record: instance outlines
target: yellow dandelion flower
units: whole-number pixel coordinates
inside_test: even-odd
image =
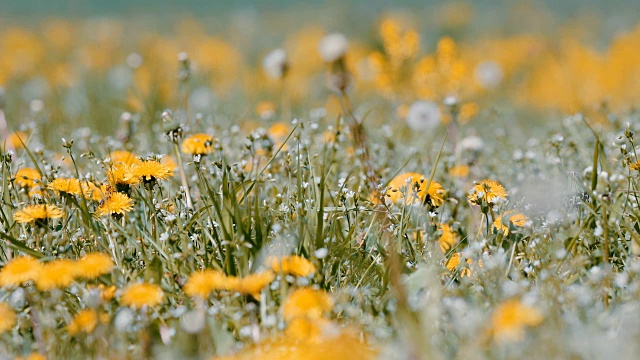
[[[109,273],[114,266],[114,263],[109,255],[104,253],[89,253],[79,260],[76,264],[78,276],[82,278],[90,279],[94,279],[102,275]]]
[[[421,203],[425,201],[425,197],[428,197],[427,202],[436,207],[441,206],[444,200],[445,191],[440,184],[434,181],[430,183],[428,191],[425,191],[428,178],[420,174],[411,172],[407,172],[394,177],[389,184],[387,189],[386,196],[392,203],[398,204],[403,203],[409,205],[419,202]],[[404,199],[403,188],[406,193],[408,199]]]
[[[214,138],[206,133],[199,133],[190,136],[184,139],[182,143],[181,149],[184,154],[193,155],[205,155],[211,153],[213,150]]]
[[[109,155],[109,157],[114,164],[124,164],[129,165],[138,164],[142,162],[136,155],[128,151],[122,150],[112,151]]]
[[[158,285],[147,283],[136,283],[138,284],[133,284],[126,288],[121,298],[121,303],[124,305],[136,308],[141,308],[145,306],[153,307],[162,303],[164,296],[162,289]]]
[[[495,220],[492,225],[492,229],[493,229],[498,232],[502,232],[505,236],[509,234],[509,228],[505,225],[503,224],[502,220],[502,216],[498,216]]]
[[[66,288],[74,281],[78,274],[78,270],[74,261],[66,259],[58,259],[44,264],[42,270],[36,280],[36,285],[39,290],[44,291],[59,288]]]
[[[449,171],[449,175],[453,177],[465,178],[468,177],[470,169],[467,165],[459,165],[452,167]]]
[[[302,257],[293,255],[294,256],[287,256],[280,259],[273,257],[267,258],[267,263],[274,272],[304,277],[314,274],[316,270],[315,266],[307,259]]]
[[[497,341],[516,341],[521,340],[524,336],[524,329],[528,326],[538,326],[543,320],[543,315],[537,309],[523,304],[517,300],[513,299],[506,301],[495,309],[491,317],[491,330],[494,337]]]
[[[215,270],[205,270],[192,273],[184,287],[184,292],[191,297],[195,297],[208,298],[212,291],[217,290],[230,289],[234,287],[234,277],[228,277],[224,274]]]
[[[10,307],[9,305],[3,302],[0,302],[0,334],[12,329],[15,326],[17,317],[14,311]]]
[[[126,213],[134,209],[134,201],[125,194],[118,192],[113,192],[99,205],[94,214],[99,217],[112,216],[122,216]]]
[[[334,304],[332,297],[324,291],[307,287],[295,290],[288,296],[283,306],[283,316],[286,321],[301,317],[305,318],[314,319],[322,318],[323,314],[331,310]]]
[[[42,264],[37,260],[29,256],[20,256],[22,257],[17,257],[8,262],[0,271],[0,286],[15,286],[23,284],[29,281],[35,281],[42,270]]]
[[[439,228],[442,232],[442,234],[438,240],[439,246],[442,252],[445,253],[450,249],[457,243],[457,236],[453,229],[450,225],[446,224],[441,224]]]
[[[80,310],[72,320],[67,326],[67,331],[71,336],[78,334],[82,332],[89,334],[93,332],[98,323],[99,318],[97,311],[90,309]]]
[[[64,216],[64,211],[61,209],[53,205],[43,204],[38,204],[36,205],[30,205],[23,208],[15,213],[13,217],[16,222],[23,223],[27,223],[39,221],[43,221],[49,219],[60,218]]]
[[[491,204],[498,203],[505,200],[508,194],[505,188],[498,182],[494,180],[486,179],[479,182],[477,182],[469,192],[468,197],[469,202],[479,205],[483,203],[486,204]]]
[[[521,213],[516,213],[509,218],[509,221],[513,224],[518,227],[524,227],[529,219],[526,216]]]
[[[59,194],[60,193],[65,193],[73,195],[82,195],[82,188],[80,180],[73,178],[57,178],[48,184],[48,189],[52,190]]]
[[[133,164],[131,169],[132,175],[142,179],[143,181],[148,182],[152,182],[158,180],[164,180],[169,178],[173,176],[173,172],[168,166],[157,161],[151,160],[147,160],[149,161],[144,161],[138,164]]]
[[[134,175],[132,171],[132,166],[124,163],[119,163],[114,165],[106,171],[107,179],[110,184],[115,187],[119,190],[122,188],[127,188],[132,185],[135,185],[139,183],[140,179],[139,177]]]
[[[33,188],[37,186],[41,179],[41,175],[36,169],[32,168],[21,168],[16,172],[15,177],[15,184],[23,188]]]
[[[263,271],[263,272],[252,274],[248,276],[237,279],[237,282],[232,290],[234,290],[243,294],[247,294],[252,296],[256,299],[259,299],[260,294],[261,290],[272,282],[275,278],[275,274],[271,271]]]

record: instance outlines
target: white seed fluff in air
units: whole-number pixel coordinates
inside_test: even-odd
[[[348,50],[349,46],[347,38],[343,34],[339,33],[332,33],[327,35],[320,41],[318,49],[320,54],[324,61],[329,62],[333,62],[345,56]]]
[[[264,57],[263,62],[263,67],[267,75],[272,78],[277,79],[282,78],[285,73],[287,65],[287,54],[285,50],[281,48],[279,48],[272,51]]]
[[[409,127],[414,130],[426,130],[435,128],[440,123],[441,115],[439,107],[436,103],[428,101],[416,101],[409,108],[406,120]]]

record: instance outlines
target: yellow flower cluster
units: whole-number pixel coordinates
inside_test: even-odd
[[[334,301],[330,295],[322,290],[305,287],[290,292],[282,307],[282,313],[287,325],[283,336],[277,336],[267,339],[259,344],[233,355],[213,358],[219,360],[231,360],[263,358],[268,359],[309,359],[368,360],[377,358],[379,350],[365,342],[353,331],[339,327],[334,323],[324,318],[324,314],[333,309]]]
[[[418,173],[408,172],[395,176],[389,184],[385,195],[387,200],[395,204],[401,204],[410,205],[420,203],[428,203],[434,207],[440,207],[443,203],[446,192],[439,183],[432,180],[427,191],[426,187],[429,178]]]
[[[243,277],[228,276],[216,270],[206,270],[192,273],[184,287],[185,292],[188,296],[206,298],[215,290],[225,290],[250,295],[259,300],[261,290],[272,282],[275,278],[275,273],[271,271],[264,271],[256,273]]]
[[[164,293],[159,285],[148,283],[137,283],[129,286],[125,289],[121,297],[120,301],[123,305],[130,306],[134,308],[152,307],[161,304],[164,298]]]
[[[48,290],[68,287],[71,283],[77,279],[94,279],[110,272],[114,265],[110,256],[102,253],[90,253],[76,261],[65,259],[58,259],[43,263],[31,257],[27,256],[18,257],[11,260],[0,270],[0,286],[4,287],[17,286],[23,285],[33,280],[39,290]]]
[[[267,263],[271,268],[274,272],[286,274],[303,277],[309,276],[315,273],[316,269],[314,265],[307,259],[302,257],[293,255],[294,256],[289,256],[283,257],[279,259],[275,257],[271,257],[267,259]]]

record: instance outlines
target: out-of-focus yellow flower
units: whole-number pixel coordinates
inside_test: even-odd
[[[17,286],[25,283],[29,281],[35,281],[42,270],[42,264],[37,260],[29,256],[20,256],[22,257],[17,257],[8,262],[0,271],[0,286],[4,287],[7,286]]]
[[[16,357],[15,360],[46,360],[46,358],[45,356],[38,353],[32,353],[25,357]]]
[[[19,131],[12,133],[6,140],[6,144],[11,148],[16,150],[21,149],[24,147],[23,143],[27,144],[28,138],[28,134],[24,132],[20,131]]]
[[[78,270],[74,261],[66,259],[57,259],[44,264],[40,273],[36,280],[36,285],[39,290],[44,291],[59,288],[67,288],[75,280],[78,275]]]
[[[90,279],[94,279],[102,275],[109,273],[114,266],[114,263],[110,256],[104,253],[89,253],[79,260],[76,264],[78,276],[82,278]]]
[[[78,334],[82,332],[88,334],[92,333],[97,325],[99,320],[97,311],[92,309],[84,309],[77,313],[75,317],[72,320],[67,326],[67,331],[71,336]]]
[[[118,192],[112,192],[98,207],[95,212],[95,215],[99,217],[112,216],[121,216],[134,209],[134,201],[125,194]]]
[[[257,114],[261,119],[266,120],[272,119],[275,114],[276,108],[275,104],[269,101],[260,101],[256,106],[256,112]]]
[[[305,287],[293,291],[287,298],[283,306],[283,316],[286,322],[298,318],[318,319],[322,317],[324,313],[329,311],[333,308],[334,302],[331,296],[324,291]]]
[[[305,277],[311,275],[317,271],[315,267],[308,259],[295,255],[283,257],[279,259],[275,257],[271,257],[267,259],[267,263],[271,268],[274,272],[279,273],[288,274],[296,276],[301,276]]]
[[[441,206],[444,200],[445,191],[440,184],[434,181],[430,183],[428,191],[425,191],[428,178],[420,174],[411,172],[407,172],[399,175],[392,179],[388,186],[386,194],[386,198],[392,202],[398,204],[403,204],[410,205],[419,202],[421,203],[425,201],[425,197],[428,197],[427,202],[436,207]],[[405,190],[407,198],[404,198],[403,189]]]
[[[1,334],[13,328],[16,322],[17,317],[14,311],[4,302],[0,302],[0,334]]]
[[[521,340],[524,336],[524,331],[526,327],[539,325],[543,320],[543,315],[535,308],[523,304],[518,300],[512,299],[504,302],[495,309],[491,317],[491,331],[496,341],[516,341]]]
[[[200,133],[189,136],[182,143],[181,149],[184,154],[193,155],[205,155],[210,153],[213,151],[214,139],[213,137],[205,133]]]
[[[262,289],[271,283],[275,279],[275,275],[272,271],[268,270],[257,273],[252,274],[245,277],[238,278],[237,284],[235,286],[234,290],[243,294],[250,295],[256,299],[260,299],[260,293]]]
[[[439,247],[444,254],[450,249],[457,243],[457,234],[453,230],[451,226],[447,224],[441,224],[439,228],[442,232],[442,234],[438,240]]]
[[[114,286],[107,286],[103,284],[98,284],[100,285],[88,285],[88,288],[91,289],[95,288],[99,290],[101,299],[105,302],[109,302],[114,296],[115,295],[116,287]]]
[[[469,167],[466,165],[459,165],[452,167],[449,171],[449,175],[454,177],[465,178],[469,175]]]
[[[184,290],[187,295],[194,297],[208,298],[211,292],[215,290],[227,290],[235,288],[237,285],[237,279],[234,277],[230,277],[219,271],[213,270],[206,270],[202,271],[198,271],[191,274],[184,287]]]
[[[136,283],[138,284],[133,284],[126,288],[121,298],[121,303],[124,305],[139,308],[146,306],[152,307],[161,304],[164,298],[164,293],[158,285],[147,283]]]
[[[334,325],[327,320],[319,318],[320,319],[313,319],[301,317],[297,317],[289,321],[285,330],[285,335],[293,340],[304,341],[319,341],[326,333],[331,331]]]
[[[273,124],[267,131],[269,137],[274,143],[277,147],[281,146],[284,141],[287,137],[291,131],[291,127],[288,124],[281,122]]]
[[[41,221],[48,219],[60,218],[64,216],[64,211],[61,209],[53,205],[43,204],[38,204],[36,205],[29,205],[16,212],[13,217],[16,222],[23,223],[27,223]]]
[[[287,331],[286,336],[268,339],[257,345],[230,356],[215,357],[211,360],[243,360],[256,359],[289,360],[299,359],[312,360],[372,360],[378,358],[379,350],[362,340],[355,331],[343,331],[333,328],[324,331],[325,327],[319,325],[325,325],[318,322],[310,322],[301,320],[294,324],[295,330]]]

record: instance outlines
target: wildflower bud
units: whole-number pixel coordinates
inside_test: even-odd
[[[70,149],[72,146],[74,142],[73,140],[68,141],[64,138],[62,138],[63,147]]]
[[[163,126],[163,130],[168,140],[172,142],[177,143],[182,137],[184,131],[182,124],[180,124],[169,110],[165,110],[162,114]]]
[[[632,131],[631,132],[630,128],[627,128],[625,131],[625,137],[631,141],[633,141],[633,137],[634,135]]]

